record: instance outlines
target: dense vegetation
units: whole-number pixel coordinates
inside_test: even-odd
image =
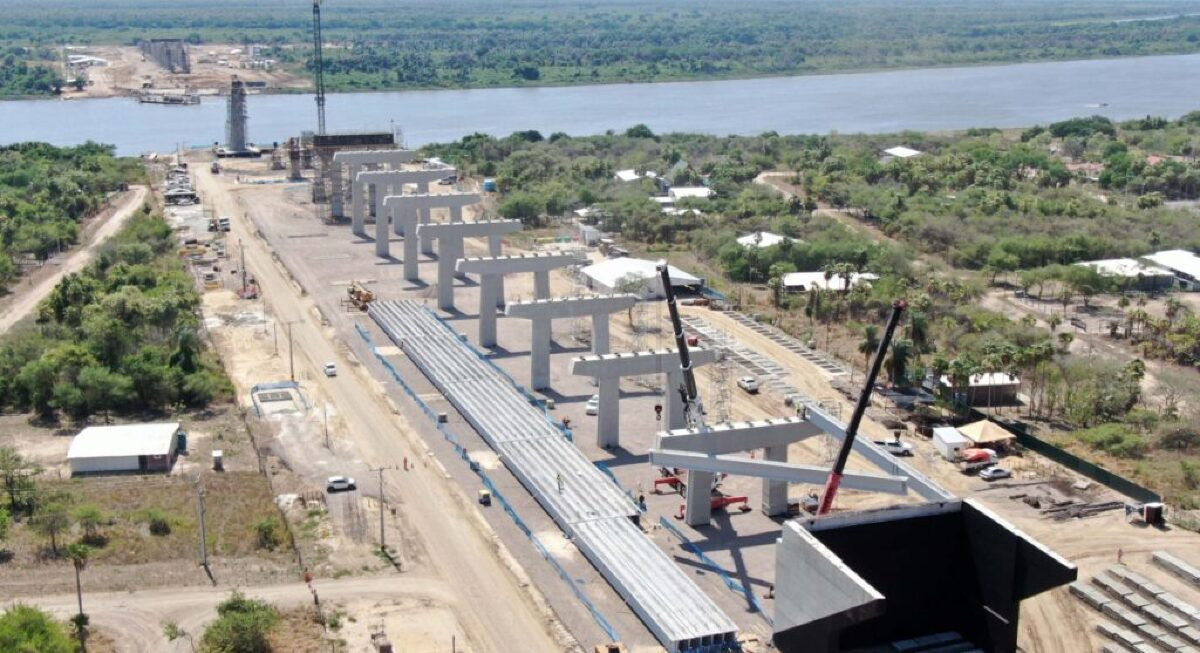
[[[794,74],[834,71],[1192,52],[1200,51],[1200,3],[1190,0],[1145,3],[1017,0],[1005,4],[942,0],[853,0],[849,2],[773,0],[731,3],[672,0],[650,3],[616,0],[587,3],[526,0],[492,3],[464,0],[430,3],[365,0],[354,3],[330,3],[324,10],[324,33],[331,43],[329,84],[333,89],[357,89],[558,84]],[[95,0],[11,0],[0,18],[0,40],[20,45],[72,43],[133,43],[148,36],[185,38],[193,42],[265,43],[279,46],[272,55],[298,70],[308,65],[311,17],[308,4],[285,0]]]
[[[100,208],[109,193],[144,174],[137,160],[115,158],[111,147],[91,143],[69,148],[58,148],[42,143],[25,143],[0,148],[0,285],[8,284],[19,272],[19,262],[23,257],[42,263],[53,253],[75,242],[79,232],[80,221]]]
[[[28,60],[35,55],[30,49],[18,46],[0,47],[0,98],[4,98],[49,95],[60,92],[64,83],[58,73],[49,66],[32,63]]]
[[[20,604],[15,604],[4,611],[0,618],[0,650],[18,652],[57,653],[71,653],[77,650],[76,643],[70,638],[66,627],[38,608]]]
[[[173,232],[160,217],[152,215],[145,207],[83,272],[66,276],[38,308],[37,328],[14,334],[0,349],[0,405],[51,418],[60,413],[80,421],[96,413],[166,411],[177,405],[202,406],[230,391],[228,381],[198,335],[199,321],[195,312],[200,300],[192,279],[176,256]]]
[[[721,280],[768,284],[772,319],[803,339],[827,346],[834,340],[855,340],[860,354],[873,351],[879,324],[894,297],[908,297],[911,309],[885,369],[891,382],[908,386],[928,377],[949,379],[949,399],[963,391],[971,374],[1006,371],[1023,379],[1027,419],[1078,431],[1074,441],[1105,455],[1132,458],[1200,449],[1200,423],[1177,402],[1162,408],[1142,393],[1143,364],[1106,362],[1068,353],[1074,334],[1058,329],[1066,318],[1051,316],[1048,329],[1030,318],[1020,320],[979,306],[989,284],[1004,281],[1066,308],[1127,287],[1075,262],[1110,256],[1136,256],[1167,247],[1200,247],[1193,213],[1164,206],[1164,200],[1200,198],[1200,168],[1190,152],[1200,138],[1195,114],[1177,121],[1149,118],[1118,124],[1094,116],[1021,131],[977,130],[953,134],[714,137],[688,134],[656,135],[641,125],[619,133],[577,138],[527,131],[499,139],[479,134],[427,149],[470,172],[497,180],[499,214],[536,226],[562,230],[558,217],[588,206],[587,220],[621,236],[635,249],[667,257],[740,297],[744,288]],[[1200,320],[1175,301],[1166,320],[1135,311],[1112,325],[1113,335],[1140,341],[1138,352],[1194,366],[1200,355]],[[672,186],[705,185],[716,193],[710,200],[683,200],[667,213],[650,196],[662,193],[659,179],[617,182],[614,172],[627,169],[653,173]],[[797,294],[783,293],[781,278],[792,271],[822,271],[834,288]],[[735,237],[765,229],[793,238],[766,249],[739,246]],[[798,192],[790,198],[754,181],[760,172],[783,169]],[[887,159],[880,151],[901,143],[925,153],[909,159]],[[852,274],[866,271],[882,276],[873,284],[851,285]],[[1082,162],[1098,167],[1067,169]],[[1168,471],[1176,481],[1185,470]]]

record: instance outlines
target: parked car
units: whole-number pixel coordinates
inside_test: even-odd
[[[324,374],[328,377],[333,377],[337,376],[337,369],[335,363],[331,362],[326,362],[323,368]]]
[[[586,414],[591,416],[598,415],[599,403],[599,394],[591,396],[587,402],[585,408]]]
[[[906,442],[902,442],[898,440],[890,440],[888,441],[874,441],[874,443],[893,455],[898,456],[912,456],[914,452],[911,444]]]
[[[745,376],[738,379],[737,382],[738,387],[750,394],[755,394],[758,392],[759,388],[758,380],[753,376]]]
[[[327,479],[327,492],[331,493],[345,491],[352,491],[356,489],[356,483],[354,478],[345,476],[332,476]]]
[[[1011,471],[1001,467],[993,466],[983,470],[979,473],[979,477],[984,480],[989,481],[1007,478],[1011,478],[1012,474]]]
[[[446,186],[454,184],[457,182],[457,175],[452,175],[441,179],[437,182],[439,186],[440,185]]]

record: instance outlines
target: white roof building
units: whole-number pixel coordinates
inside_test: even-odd
[[[800,272],[785,274],[782,280],[784,288],[790,291],[805,292],[815,287],[824,290],[842,290],[846,289],[845,280],[840,276],[835,274],[827,280],[823,271],[817,272]],[[878,275],[870,273],[851,273],[850,278],[850,287],[879,279]]]
[[[761,249],[765,249],[778,244],[786,240],[793,240],[790,238],[770,232],[756,232],[738,238],[737,242],[745,247],[756,247]]]
[[[705,187],[673,187],[668,192],[668,196],[673,200],[678,200],[688,198],[693,198],[708,199],[715,193],[712,189]]]
[[[73,474],[84,473],[137,471],[169,471],[174,459],[179,440],[180,422],[135,424],[109,426],[94,426],[85,428],[72,440],[67,456]]]
[[[1142,257],[1171,271],[1188,287],[1195,290],[1200,281],[1200,257],[1191,252],[1184,250],[1165,250]]]
[[[640,174],[634,169],[617,170],[613,177],[618,181],[627,182],[635,181],[643,177],[650,178],[655,178],[658,176],[656,172],[652,171],[647,171],[643,174]]]
[[[968,387],[987,387],[1014,386],[1019,385],[1020,382],[1018,377],[1005,373],[997,372],[995,373],[983,373],[971,375],[968,382]],[[941,383],[946,386],[952,386],[953,382],[948,375],[941,376]]]
[[[613,293],[629,277],[641,280],[644,284],[643,299],[660,298],[664,296],[660,278],[656,268],[657,262],[648,260],[628,257],[620,257],[607,260],[582,268],[581,273],[584,277],[588,288],[601,293]],[[667,266],[673,287],[688,287],[703,286],[706,281],[672,266]]]
[[[909,158],[920,155],[923,153],[920,151],[903,146],[898,146],[883,150],[884,154],[897,158]]]
[[[1076,263],[1077,265],[1091,267],[1104,276],[1128,278],[1164,276],[1172,276],[1172,271],[1156,265],[1148,265],[1132,258],[1119,258]]]

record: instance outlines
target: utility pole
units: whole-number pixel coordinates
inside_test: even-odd
[[[379,507],[380,529],[380,550],[386,552],[384,521],[384,506],[385,496],[383,476],[384,469],[391,469],[391,467],[381,467],[376,469],[370,469],[369,471],[378,472],[379,490]]]
[[[247,275],[245,263],[244,246],[244,242],[239,238],[239,245],[241,262],[240,263],[242,282],[242,294],[245,296],[247,285]]]
[[[325,447],[330,448],[329,436],[328,421],[328,404],[327,402],[323,404],[324,431],[325,433]]]
[[[201,480],[197,476],[196,483],[198,506],[198,511],[200,531],[200,540],[199,542],[202,559],[201,565],[207,570],[209,565],[207,556],[206,535],[204,498],[204,489]]]
[[[292,322],[287,322],[287,330],[289,354],[290,381],[295,381],[294,366],[293,339],[292,341]]]

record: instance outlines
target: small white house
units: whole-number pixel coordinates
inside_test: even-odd
[[[67,457],[73,474],[151,471],[169,472],[177,455],[181,431],[180,422],[87,427],[75,436],[68,451]]]
[[[903,146],[897,146],[883,150],[883,154],[887,157],[906,159],[921,155],[921,151]]]
[[[635,279],[641,282],[643,299],[652,299],[665,297],[655,261],[629,257],[609,258],[599,263],[582,268],[581,273],[588,288],[596,292],[607,294],[617,292],[617,288],[623,287],[625,280]],[[673,288],[688,288],[694,290],[704,286],[705,281],[673,266],[668,266]]]
[[[836,273],[826,280],[825,273],[821,272],[798,272],[785,274],[782,281],[785,290],[789,292],[806,292],[814,288],[825,290],[832,290],[841,291],[847,289],[846,280]],[[853,288],[861,283],[867,283],[879,279],[878,275],[870,273],[850,273],[849,278],[849,287]]]
[[[765,249],[781,243],[786,240],[793,240],[787,237],[770,232],[763,231],[749,234],[738,238],[737,242],[744,247],[753,248]]]
[[[674,202],[682,199],[689,198],[708,199],[715,193],[712,189],[705,187],[673,187],[668,191],[668,195]]]
[[[956,428],[949,426],[933,428],[932,441],[935,447],[947,461],[955,461],[959,459],[962,450],[971,446],[970,442]]]

